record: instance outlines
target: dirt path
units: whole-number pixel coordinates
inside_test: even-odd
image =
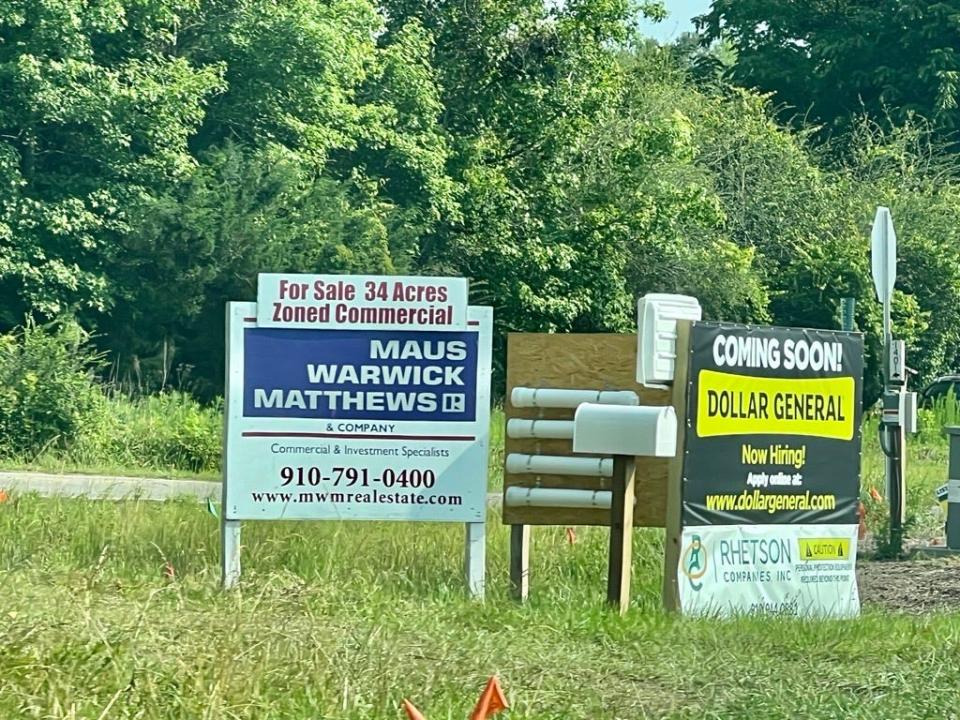
[[[74,474],[64,475],[33,472],[0,472],[0,488],[7,491],[34,492],[42,496],[85,497],[114,500],[134,498],[160,501],[186,496],[192,496],[200,500],[212,499],[219,500],[221,495],[221,486],[220,482],[153,478],[121,477]]]
[[[864,605],[878,606],[888,610],[917,613],[939,610],[960,610],[960,556],[931,560],[919,558],[905,561],[858,561],[858,573],[861,598]]]

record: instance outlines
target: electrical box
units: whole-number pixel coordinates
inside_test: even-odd
[[[676,361],[677,320],[701,320],[702,310],[696,298],[682,295],[657,293],[645,295],[638,302],[638,329],[637,382],[647,387],[656,388],[665,388],[673,381]]]
[[[900,395],[900,409],[901,423],[906,433],[916,433],[918,428],[917,411],[917,394],[914,392],[902,392]]]
[[[906,433],[917,433],[917,396],[916,392],[894,391],[889,391],[884,394],[883,399],[881,422],[886,425],[901,425]]]
[[[906,383],[907,379],[907,372],[905,354],[905,342],[902,340],[894,340],[890,343],[889,352],[888,365],[889,379],[890,383],[902,385]]]
[[[886,425],[901,425],[901,414],[900,397],[901,393],[888,391],[883,394],[882,401],[882,407],[881,422]]]
[[[574,417],[573,452],[604,455],[673,457],[676,453],[677,437],[677,418],[672,406],[620,406],[592,404],[586,403],[579,406]]]

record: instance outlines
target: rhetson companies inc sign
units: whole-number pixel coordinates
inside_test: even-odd
[[[481,594],[488,457],[492,309],[467,306],[466,280],[455,278],[281,275],[261,275],[257,303],[229,303],[227,310],[228,354],[223,517],[227,524],[242,520],[396,520],[468,523],[468,573],[472,591]],[[233,570],[225,566],[225,583],[240,573],[238,563]]]
[[[678,576],[682,612],[692,614],[727,614],[765,612],[793,615],[850,616],[860,612],[855,572],[860,459],[860,404],[863,362],[863,338],[855,334],[815,330],[734,326],[697,322],[691,326],[685,443],[682,479],[682,536]]]

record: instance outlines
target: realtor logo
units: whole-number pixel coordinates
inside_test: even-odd
[[[443,395],[442,400],[442,411],[448,413],[461,413],[465,411],[466,403],[466,395],[463,393],[448,393]]]

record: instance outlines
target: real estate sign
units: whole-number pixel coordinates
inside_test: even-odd
[[[254,304],[232,302],[229,312],[229,371],[225,505],[226,519],[338,519],[484,522],[488,458],[491,311],[486,308],[469,308],[465,329],[441,331],[357,330],[349,327],[313,330],[258,326]]]
[[[762,612],[795,615],[848,616],[860,612],[855,567],[857,545],[860,454],[860,407],[863,361],[863,338],[857,334],[786,328],[736,326],[697,322],[690,329],[687,413],[682,479],[682,533],[678,577],[681,611],[690,614],[726,614]]]

